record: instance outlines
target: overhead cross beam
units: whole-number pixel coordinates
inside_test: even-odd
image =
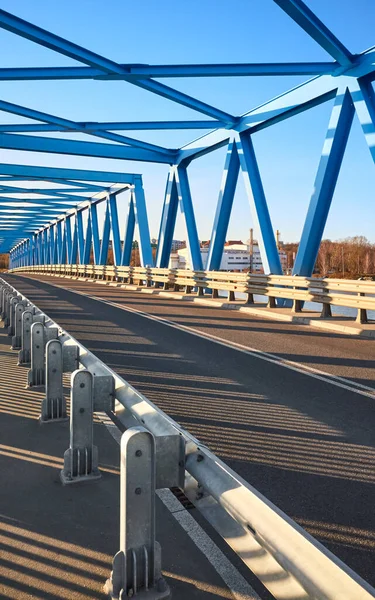
[[[353,63],[354,57],[349,51],[334,35],[310,9],[306,5],[302,0],[273,0],[285,12],[312,38],[338,62],[342,66],[349,66]]]

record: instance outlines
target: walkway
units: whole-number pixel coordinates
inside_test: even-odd
[[[119,547],[119,446],[106,427],[97,418],[94,427],[95,442],[98,446],[102,479],[98,483],[63,487],[58,476],[63,464],[62,456],[69,443],[69,423],[40,426],[37,422],[42,394],[25,389],[26,369],[16,366],[17,354],[9,349],[9,338],[0,325],[0,470],[2,477],[0,500],[0,599],[82,600],[87,599],[105,599],[103,585],[110,572],[113,556]],[[163,570],[176,600],[201,600],[255,598],[256,596],[232,594],[209,561],[183,529],[176,525],[176,512],[173,516],[163,503],[157,498],[157,538],[162,544]],[[234,567],[229,566],[232,587],[239,592],[250,588]],[[176,499],[172,509],[178,512],[180,520],[192,528],[194,509],[187,513]],[[219,568],[228,566],[212,541],[206,548],[208,556],[222,562]]]
[[[289,515],[302,525],[370,583],[374,586],[375,527],[374,504],[375,414],[373,408],[375,397],[372,369],[375,363],[375,348],[373,341],[309,329],[297,325],[263,320],[238,313],[94,284],[53,277],[42,279],[6,275],[6,279],[19,289],[80,341],[206,444],[233,468]],[[223,343],[216,343],[207,336],[217,336]],[[103,299],[105,303],[92,299],[91,295]]]

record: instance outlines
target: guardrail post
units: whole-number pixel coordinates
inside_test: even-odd
[[[2,319],[4,322],[4,328],[6,328],[9,326],[10,318],[10,303],[11,299],[17,295],[16,293],[11,290],[6,291],[4,306],[2,314]]]
[[[122,436],[121,443],[120,515],[120,549],[114,557],[112,572],[104,587],[104,591],[113,599],[124,600],[129,597],[150,598],[150,600],[159,600],[170,597],[170,591],[166,582],[161,574],[161,547],[155,540],[155,440],[153,435],[142,426],[128,429]]]
[[[40,420],[41,423],[47,423],[67,420],[66,405],[63,390],[63,357],[62,342],[57,339],[48,341],[46,347],[46,395],[42,402]]]
[[[40,322],[36,322],[31,325],[31,367],[28,372],[27,387],[32,388],[38,388],[38,391],[44,391],[45,385],[45,347],[48,340],[58,338],[58,328],[47,328]]]
[[[271,296],[269,296],[268,299],[267,308],[272,308],[270,309],[276,308],[276,301],[275,297]]]
[[[298,313],[296,312],[302,312],[304,301],[298,299],[294,299],[296,300],[293,300],[292,308],[292,312]]]
[[[31,325],[31,367],[28,372],[27,387],[40,388],[44,388],[45,382],[45,374],[44,355],[45,351],[44,334],[44,326],[41,322],[36,322]]]
[[[12,342],[11,349],[14,350],[18,350],[21,348],[22,338],[22,316],[26,309],[25,302],[20,302],[15,306],[14,327],[14,334],[12,338]]]
[[[332,317],[331,305],[327,303],[323,303],[322,306],[322,310],[320,316],[322,318],[327,318]]]
[[[19,304],[25,304],[25,303],[20,296],[15,296],[11,299],[9,307],[9,322],[8,331],[7,329],[8,336],[13,337],[15,334],[15,326],[16,306]]]
[[[93,445],[93,374],[89,371],[84,369],[74,371],[71,378],[70,426],[70,447],[64,452],[64,467],[60,474],[63,485],[77,483],[81,481],[100,479],[101,475],[98,466],[98,452],[97,447]]]
[[[357,322],[361,324],[366,324],[368,323],[367,310],[365,309],[359,308],[358,311],[356,319],[356,323]]]
[[[31,362],[31,327],[34,322],[38,322],[44,324],[45,319],[45,315],[41,314],[34,314],[35,308],[28,307],[22,314],[22,322],[21,345],[21,349],[18,356],[18,366],[30,366]]]

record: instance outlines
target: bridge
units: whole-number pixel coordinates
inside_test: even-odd
[[[0,125],[0,146],[6,150],[52,154],[58,166],[0,163],[0,252],[9,254],[9,269],[0,277],[0,433],[0,460],[3,483],[0,498],[0,596],[4,598],[140,598],[301,600],[305,598],[359,600],[375,597],[374,554],[374,387],[375,282],[314,277],[314,268],[355,114],[374,160],[375,152],[374,48],[353,55],[301,0],[272,0],[331,57],[325,62],[159,65],[121,64],[0,9],[0,27],[81,64],[77,66],[0,68],[0,81],[85,80],[124,82],[204,115],[204,120],[100,122],[72,120],[1,100],[0,110],[24,119]],[[332,103],[332,112],[292,274],[283,274],[269,210],[253,143],[256,133],[324,103]],[[238,117],[160,82],[165,78],[290,76],[313,78]],[[219,271],[239,175],[244,179],[264,269],[262,274]],[[203,265],[190,183],[191,163],[220,148],[228,149],[207,258]],[[164,166],[167,178],[156,253],[151,246],[149,220],[151,195],[140,173],[61,167],[61,155],[137,162],[137,172],[146,162]],[[124,131],[202,130],[208,133],[177,149],[124,135]],[[170,268],[170,258],[178,208],[185,219],[191,270]],[[137,229],[140,266],[130,264]]]

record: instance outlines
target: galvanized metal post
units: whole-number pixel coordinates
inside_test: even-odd
[[[31,367],[28,372],[27,387],[31,388],[39,388],[40,390],[44,389],[45,383],[45,365],[44,356],[45,352],[44,331],[44,324],[37,322],[31,325]]]
[[[42,402],[40,420],[41,423],[47,423],[67,420],[66,404],[63,392],[63,355],[62,344],[60,340],[56,339],[48,342],[46,346],[46,395]]]
[[[60,474],[61,480],[64,484],[68,484],[77,483],[81,481],[94,480],[99,479],[101,476],[98,466],[98,452],[97,447],[93,445],[93,374],[84,368],[83,370],[77,370],[72,374],[71,383],[70,426],[70,446],[64,454],[64,467]]]
[[[18,350],[21,348],[22,336],[22,316],[26,308],[25,302],[22,301],[15,305],[14,329],[14,334],[12,338],[12,343],[11,350]]]
[[[18,366],[28,366],[31,361],[31,328],[33,321],[33,313],[31,309],[26,309],[23,313],[21,319],[22,320],[21,327],[21,349],[18,356]]]
[[[12,337],[15,333],[15,317],[16,305],[20,303],[23,303],[22,300],[21,296],[15,296],[11,298],[9,308],[9,317],[8,336]]]
[[[148,598],[152,600],[159,600],[170,597],[170,591],[161,573],[161,552],[160,545],[155,540],[155,471],[156,465],[154,436],[143,427],[135,427],[127,430],[123,435],[121,441],[120,517],[120,549],[115,556],[113,562],[113,570],[104,587],[104,591],[113,599],[124,600],[129,597]]]

